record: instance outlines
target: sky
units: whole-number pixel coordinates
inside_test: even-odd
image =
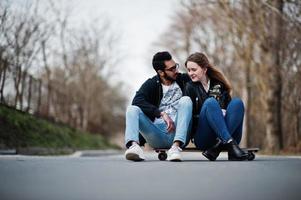
[[[155,71],[152,69],[151,60],[153,55],[158,51],[166,50],[161,48],[155,48],[152,44],[158,40],[160,36],[167,28],[171,20],[171,16],[180,4],[180,0],[84,0],[66,0],[68,4],[72,4],[72,13],[76,13],[71,21],[76,24],[78,20],[82,21],[96,19],[94,18],[105,16],[109,18],[112,24],[121,34],[120,44],[123,56],[121,61],[118,65],[114,79],[119,79],[124,82],[123,89],[129,101],[130,101],[140,86],[146,79],[155,75]]]

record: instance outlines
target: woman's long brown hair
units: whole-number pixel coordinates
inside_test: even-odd
[[[207,74],[210,79],[215,79],[219,81],[224,84],[224,86],[227,92],[230,94],[232,89],[229,81],[228,80],[220,70],[215,67],[211,65],[208,59],[205,54],[198,52],[192,54],[186,59],[185,64],[186,68],[187,66],[187,62],[189,61],[193,62],[197,64],[202,68],[207,68]]]

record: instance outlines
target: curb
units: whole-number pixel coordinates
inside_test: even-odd
[[[119,150],[84,150],[82,151],[77,151],[72,154],[71,157],[95,157],[106,156],[122,154],[123,151]]]
[[[17,153],[16,149],[1,149],[0,151],[0,155],[16,155]]]

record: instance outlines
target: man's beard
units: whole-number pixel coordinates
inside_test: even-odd
[[[170,81],[173,82],[177,79],[175,79],[169,76],[164,72],[164,77],[165,79]]]

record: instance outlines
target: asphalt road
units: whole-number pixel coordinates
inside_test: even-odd
[[[250,200],[301,200],[301,157],[280,157],[258,156],[254,161],[234,162],[227,161],[224,153],[218,161],[211,162],[204,159],[200,153],[183,153],[184,161],[175,163],[157,160],[155,153],[148,153],[146,162],[132,162],[124,160],[123,155],[103,155],[99,157],[84,157],[72,156],[50,157],[15,156],[0,156],[0,200],[7,200],[78,200],[92,200],[96,199],[105,200],[134,200],[138,199],[149,200],[187,200],[191,199],[200,200],[233,200],[237,199]]]

